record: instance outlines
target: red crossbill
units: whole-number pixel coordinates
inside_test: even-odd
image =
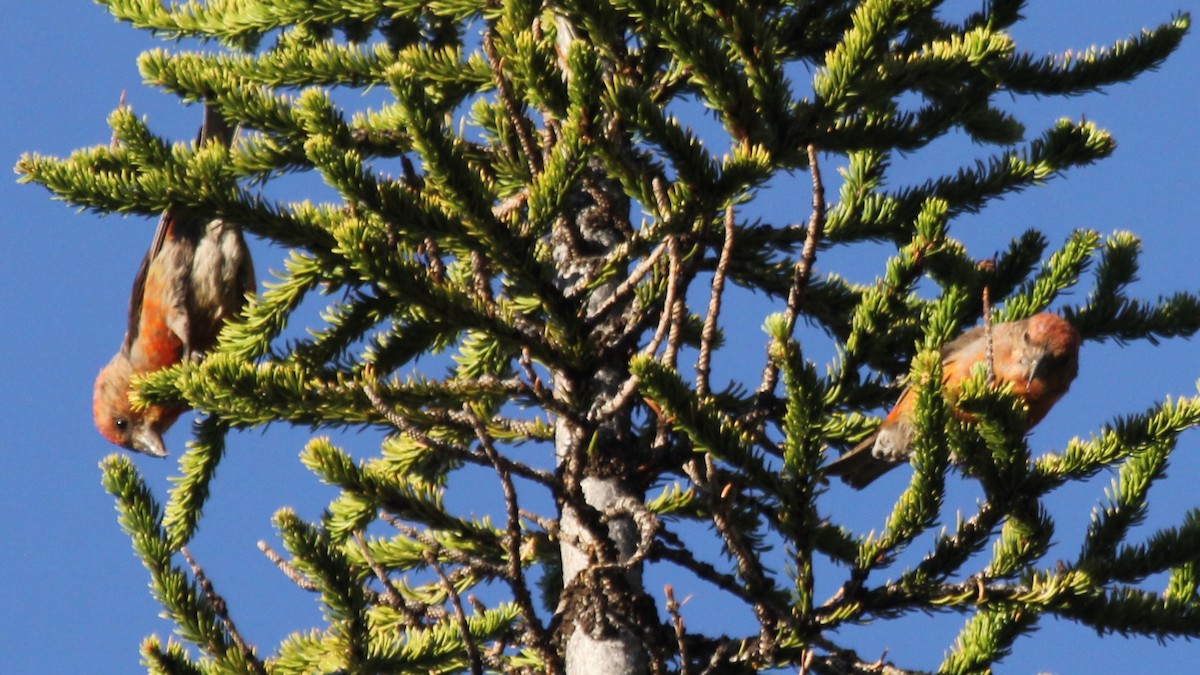
[[[238,224],[171,207],[162,213],[151,245],[135,277],[130,300],[127,331],[119,351],[101,371],[94,385],[93,413],[96,426],[105,438],[121,447],[159,457],[167,456],[162,436],[188,406],[153,405],[134,410],[130,403],[131,378],[136,375],[145,375],[188,359],[197,359],[213,346],[225,320],[239,311],[256,283],[250,254]],[[228,146],[234,133],[216,111],[207,105],[198,143],[213,141]]]
[[[1053,313],[1042,313],[1022,320],[997,324],[992,327],[993,369],[996,384],[1011,384],[1013,393],[1025,403],[1027,430],[1037,424],[1066,392],[1078,371],[1078,354],[1081,343],[1080,334],[1066,321]],[[891,469],[908,461],[913,430],[912,419],[916,405],[916,396],[912,389],[906,389],[876,432],[826,467],[826,474],[839,476],[850,486],[861,489]],[[951,402],[955,399],[962,382],[971,375],[974,368],[984,363],[986,355],[985,329],[981,326],[968,331],[943,347],[942,354],[943,391]]]

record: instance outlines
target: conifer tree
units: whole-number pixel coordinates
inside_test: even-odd
[[[1042,58],[1020,51],[1010,34],[1024,2],[992,0],[966,18],[946,19],[937,2],[910,0],[820,1],[650,0],[538,3],[519,0],[217,0],[181,3],[100,0],[116,18],[181,44],[144,53],[138,64],[147,83],[186,101],[204,101],[243,129],[229,150],[167,142],[127,108],[110,115],[115,140],[60,159],[27,154],[17,171],[70,203],[99,212],[154,215],[173,205],[210,212],[291,250],[286,266],[225,330],[211,354],[138,381],[138,401],[183,401],[204,413],[164,505],[124,455],[103,460],[103,480],[180,640],[146,639],[141,653],[150,673],[319,672],[738,673],[781,667],[827,673],[907,671],[848,650],[834,630],[918,612],[957,612],[966,620],[940,671],[985,672],[1044,616],[1064,617],[1107,633],[1200,636],[1197,517],[1139,540],[1130,536],[1182,430],[1200,424],[1200,397],[1164,401],[1047,454],[1028,446],[1020,401],[980,373],[958,393],[956,417],[941,394],[938,348],[985,315],[993,322],[1024,318],[1053,305],[1089,342],[1190,336],[1200,325],[1200,302],[1189,292],[1148,301],[1127,296],[1140,248],[1134,234],[1078,231],[1056,247],[1038,231],[1015,232],[1007,251],[970,251],[954,233],[957,217],[1110,154],[1115,141],[1093,122],[1065,120],[1030,133],[1002,105],[1024,97],[1076,95],[1135,78],[1165,60],[1189,30],[1186,14],[1102,49]],[[300,628],[280,645],[248,645],[230,616],[252,598],[224,597],[189,554],[229,430],[277,423],[382,430],[378,453],[355,459],[328,436],[315,435],[300,455],[307,468],[340,491],[317,523],[282,507],[274,521],[287,553],[268,552],[301,592],[319,594],[327,625]],[[874,533],[852,531],[827,497],[822,465],[869,434],[905,374],[919,389],[912,481]],[[734,381],[712,381],[719,345],[748,328],[721,321],[721,307],[738,287],[774,299],[756,371]],[[1051,550],[1054,521],[1042,498],[1105,468],[1118,475],[1078,554]],[[704,628],[686,619],[672,590],[647,588],[644,572],[661,565],[748,610],[753,625]],[[960,133],[995,153],[950,175],[897,182],[891,159]],[[875,283],[862,285],[813,267],[823,251],[882,243],[893,251]],[[260,187],[295,171],[318,174],[339,196],[329,201],[271,202]],[[503,499],[469,514],[448,510],[442,498],[466,471],[498,484]],[[770,180],[797,191],[797,225],[760,219],[754,201]],[[979,486],[978,510],[953,523],[940,509],[947,479]],[[300,303],[322,294],[335,298],[305,339],[280,338]],[[806,358],[798,323],[837,346],[831,364]],[[703,140],[681,116],[702,105],[724,133]],[[819,574],[832,575],[840,592],[826,600],[813,591]],[[500,602],[468,597],[486,584],[506,589]],[[1091,290],[1079,304],[1055,302],[1076,284]],[[1168,580],[1160,593],[1138,585],[1158,572]]]

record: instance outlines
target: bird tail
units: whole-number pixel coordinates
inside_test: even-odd
[[[204,113],[203,122],[198,137],[198,144],[202,144],[212,138],[224,146],[229,147],[237,129],[230,126],[212,103],[206,102],[204,106]]]
[[[874,447],[877,435],[873,434],[852,449],[830,463],[825,469],[825,474],[839,476],[843,482],[855,489],[861,490],[887,472],[904,462],[882,459],[874,455]]]

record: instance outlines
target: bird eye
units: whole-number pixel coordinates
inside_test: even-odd
[[[114,425],[118,431],[123,432],[127,430],[130,424],[128,418],[119,417],[114,419]]]

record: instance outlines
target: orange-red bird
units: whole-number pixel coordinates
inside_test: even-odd
[[[94,387],[93,413],[96,427],[107,440],[128,449],[159,457],[167,456],[162,436],[188,406],[153,405],[134,411],[129,400],[132,376],[151,373],[188,359],[197,359],[213,346],[225,320],[239,311],[256,284],[249,250],[237,224],[170,207],[161,216],[151,245],[135,277],[130,300],[127,331],[120,350],[100,372]],[[228,146],[234,133],[215,110],[206,105],[198,143],[212,141]]]
[[[1066,392],[1078,371],[1078,354],[1082,339],[1075,328],[1062,318],[1052,313],[1043,313],[1021,320],[997,324],[992,327],[994,376],[997,384],[1011,383],[1013,393],[1024,401],[1027,410],[1027,430],[1037,424]],[[861,489],[891,469],[908,461],[913,430],[912,419],[917,402],[912,389],[906,389],[876,432],[826,467],[827,474],[840,476],[849,486]],[[953,401],[961,384],[986,358],[986,338],[983,326],[970,330],[944,346],[942,351],[943,391]]]

